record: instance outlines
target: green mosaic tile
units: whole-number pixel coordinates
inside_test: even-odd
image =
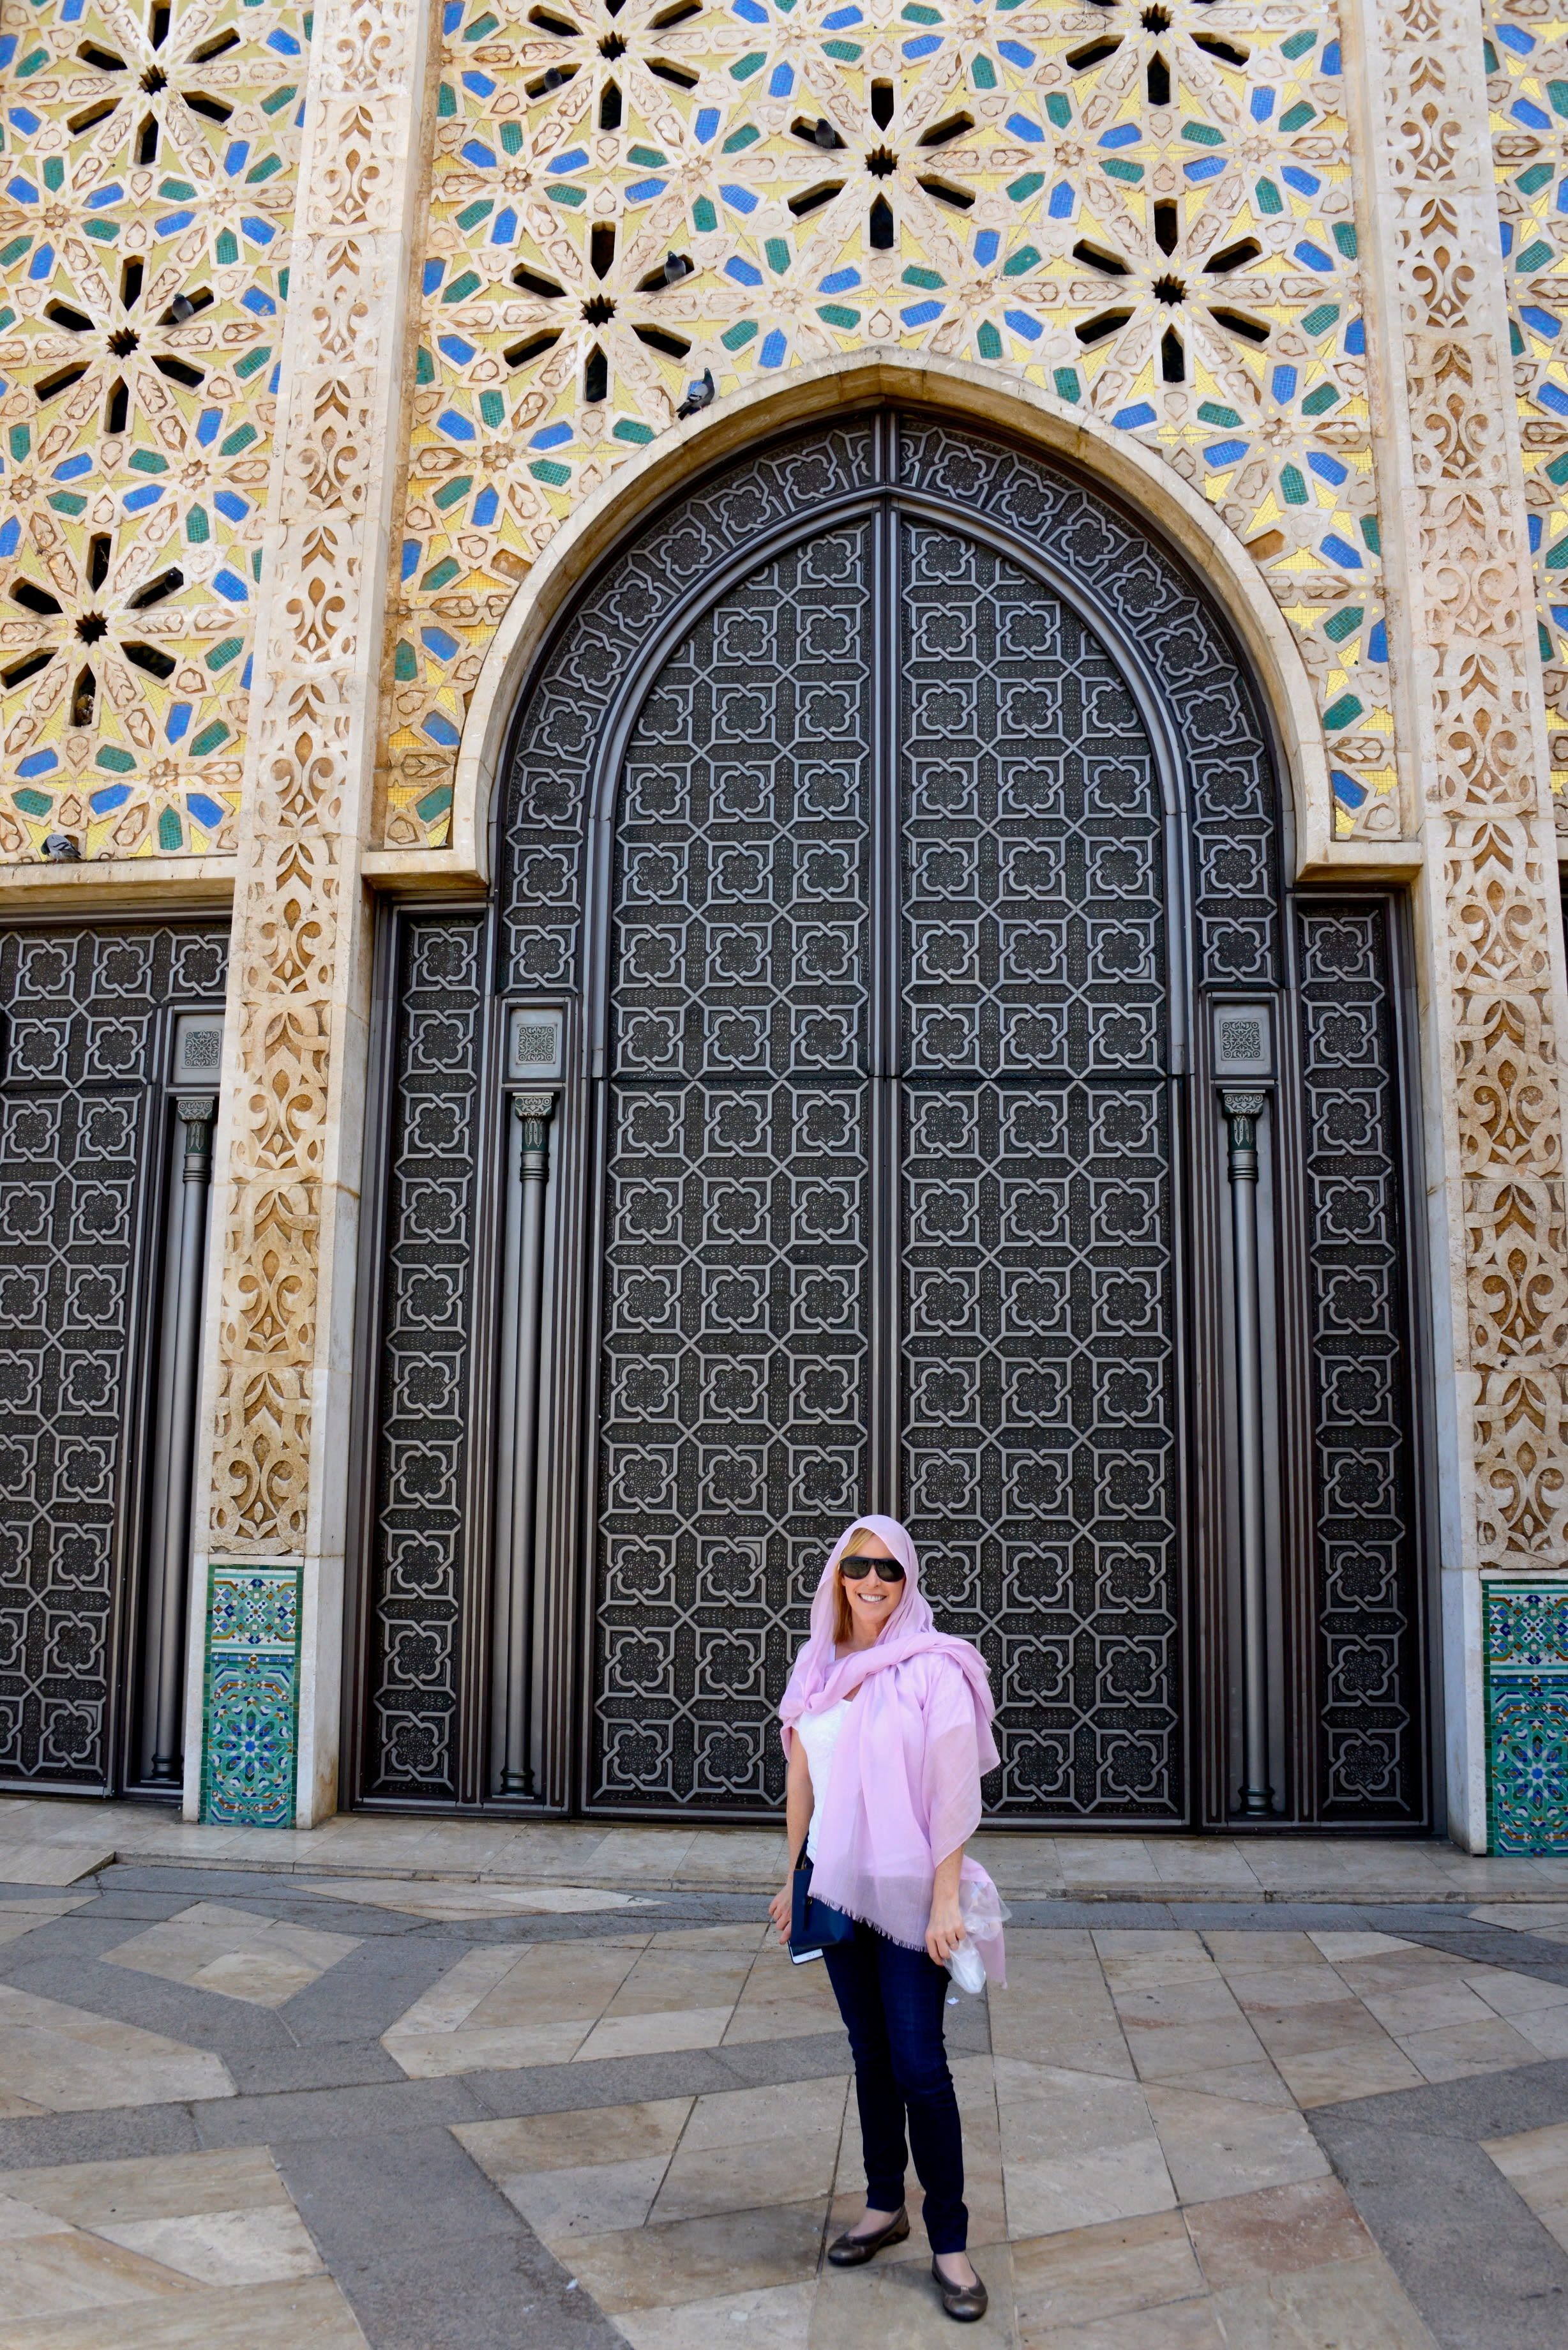
[[[1568,1582],[1488,1583],[1483,1586],[1484,1692],[1487,1750],[1488,1850],[1496,1854],[1568,1854]]]
[[[201,1818],[211,1825],[292,1827],[296,1820],[302,1572],[297,1566],[217,1565],[211,1569],[205,1647]]]

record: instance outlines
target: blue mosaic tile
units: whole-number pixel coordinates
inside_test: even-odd
[[[1568,1583],[1487,1584],[1483,1602],[1484,1678],[1488,1784],[1488,1850],[1495,1855],[1568,1853]]]
[[[205,1824],[289,1827],[295,1824],[298,1720],[301,1571],[296,1565],[218,1565],[212,1570],[206,1632],[203,1710],[205,1726],[201,1814]]]

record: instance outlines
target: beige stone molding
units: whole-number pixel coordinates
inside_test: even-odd
[[[1420,945],[1442,1524],[1451,1830],[1476,1849],[1486,1840],[1480,1690],[1463,1586],[1478,1570],[1541,1572],[1568,1558],[1568,1239],[1563,1212],[1559,1043],[1568,1019],[1533,599],[1504,302],[1480,11],[1474,0],[1367,0],[1347,25],[1347,71],[1365,160],[1377,449],[1398,728],[1428,855],[1417,901]]]
[[[213,1283],[217,1309],[203,1422],[212,1463],[205,1552],[229,1561],[304,1559],[298,1814],[303,1825],[335,1808],[349,1395],[369,992],[369,900],[358,869],[371,812],[391,516],[402,416],[405,337],[431,9],[420,0],[326,0],[314,28],[241,824],[215,1183]],[[193,1675],[186,1808],[195,1803],[201,1761],[199,1676]],[[199,1560],[192,1608],[193,1654],[200,1650],[205,1578]]]
[[[627,461],[564,524],[512,601],[491,642],[471,700],[456,773],[451,849],[375,852],[365,858],[365,875],[381,888],[472,887],[487,881],[494,789],[510,720],[534,658],[556,615],[583,578],[646,515],[694,476],[783,428],[881,396],[992,424],[1075,463],[1156,525],[1207,581],[1244,644],[1269,705],[1293,811],[1297,875],[1350,872],[1407,879],[1421,862],[1419,840],[1338,840],[1316,695],[1295,639],[1255,564],[1206,500],[1150,450],[1002,369],[873,346],[795,369],[779,383],[763,383],[702,411]]]
[[[12,914],[60,911],[92,919],[120,912],[157,914],[171,909],[225,910],[234,897],[235,859],[227,854],[201,857],[129,858],[78,863],[44,862],[0,866],[7,910]]]

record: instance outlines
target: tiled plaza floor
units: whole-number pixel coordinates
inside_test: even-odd
[[[792,1968],[766,1934],[746,1875],[774,1857],[772,1838],[540,1828],[540,1856],[597,1856],[597,1875],[401,1872],[422,1823],[369,1821],[327,1871],[292,1851],[270,1872],[251,1855],[119,1859],[65,1881],[0,1882],[0,2350],[502,2350],[919,2349],[957,2339],[934,2298],[922,2234],[863,2272],[826,2269],[824,2244],[858,2210],[858,2147],[846,2047],[821,1967]],[[1015,1869],[1008,1990],[949,2007],[950,2041],[965,2121],[973,2251],[992,2305],[974,2341],[1019,2350],[1554,2350],[1568,2340],[1568,1890],[1552,1863],[1458,1898],[1454,1854],[1416,1846],[1417,1891],[1371,1892],[1356,1856],[1351,1889],[1313,1900],[1249,1883],[1214,1898],[1234,1847],[1182,1846],[1204,1898],[1022,1893]],[[78,1805],[0,1807],[0,1855],[125,1850],[119,1819],[95,1850]],[[1296,1849],[1298,1876],[1331,1876],[1345,1848]],[[1137,1867],[1189,1866],[1150,1840]]]

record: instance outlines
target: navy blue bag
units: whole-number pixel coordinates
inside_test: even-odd
[[[810,1895],[812,1866],[803,1847],[795,1864],[792,1883],[792,1918],[789,1948],[793,1962],[801,1963],[821,1956],[826,1948],[853,1939],[856,1923],[847,1914]]]

